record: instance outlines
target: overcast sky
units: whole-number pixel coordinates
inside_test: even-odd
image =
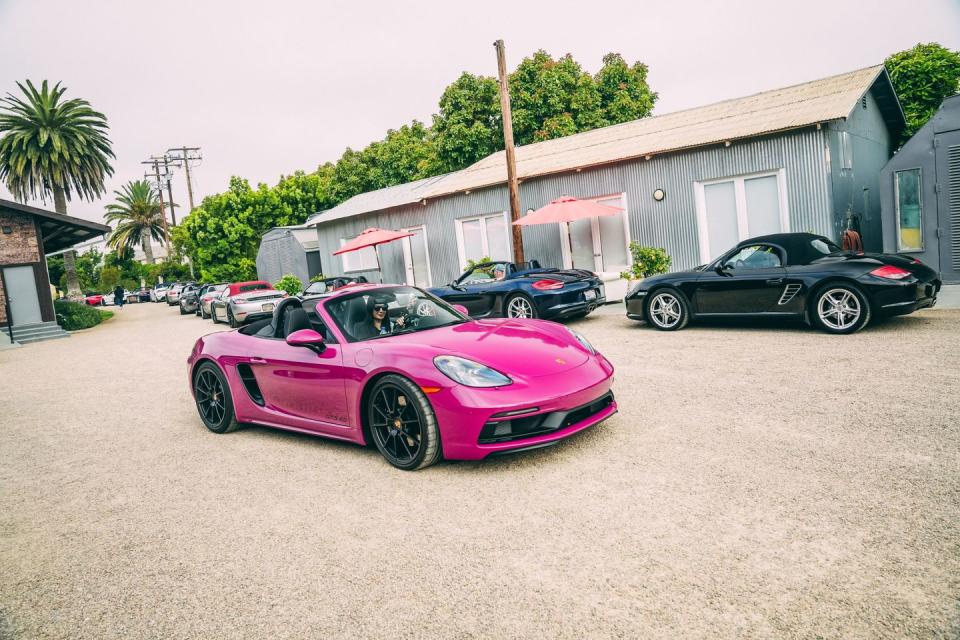
[[[346,146],[360,148],[414,118],[429,123],[443,88],[462,72],[495,75],[494,39],[505,39],[509,68],[540,47],[557,56],[570,52],[590,73],[598,70],[605,52],[620,52],[628,62],[642,61],[650,67],[649,84],[660,96],[654,113],[666,113],[881,63],[887,55],[925,41],[960,49],[960,3],[955,0],[902,1],[708,2],[568,1],[398,2],[243,0],[63,0],[0,0],[0,94],[17,91],[16,80],[62,80],[70,97],[83,97],[108,117],[116,159],[107,193],[144,173],[140,161],[176,145],[202,146],[204,162],[194,170],[196,202],[204,195],[224,190],[232,174],[274,185],[280,176],[338,159]],[[105,202],[71,202],[70,214],[99,221]],[[175,200],[187,203],[182,173],[175,178]]]

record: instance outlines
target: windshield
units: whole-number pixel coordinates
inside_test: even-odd
[[[334,298],[325,304],[325,308],[349,342],[355,342],[405,333],[417,332],[464,322],[466,318],[444,302],[421,290],[411,287],[391,287],[364,291],[352,295]]]
[[[310,284],[304,293],[307,294],[316,294],[325,293],[327,290],[327,285],[325,281],[318,281]]]
[[[263,283],[255,283],[251,284],[243,285],[238,288],[240,292],[245,292],[258,290],[271,288],[269,284]]]
[[[810,241],[811,246],[818,252],[827,255],[834,253],[841,252],[841,248],[826,238],[816,238]]]

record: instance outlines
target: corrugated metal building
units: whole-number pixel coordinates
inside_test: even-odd
[[[885,251],[912,254],[934,269],[940,270],[944,282],[960,284],[960,94],[945,100],[935,115],[910,138],[882,170],[880,179]]]
[[[596,199],[623,207],[624,214],[566,224],[524,227],[524,254],[546,266],[588,268],[608,280],[608,297],[622,295],[617,275],[629,265],[629,241],[665,248],[673,258],[673,269],[688,268],[711,259],[741,239],[774,231],[813,231],[837,238],[850,213],[859,224],[868,247],[879,249],[882,243],[877,185],[879,172],[890,156],[892,142],[904,126],[903,114],[884,67],[877,66],[799,85],[683,111],[644,119],[516,148],[522,209],[535,209],[562,195]],[[383,281],[441,285],[456,278],[469,258],[509,259],[512,254],[504,152],[498,152],[459,172],[359,195],[307,221],[315,226],[326,275],[363,273],[372,280],[379,280],[372,251],[332,256],[332,252],[370,226],[410,230],[415,236],[379,248]]]

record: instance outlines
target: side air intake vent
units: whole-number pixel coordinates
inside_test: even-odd
[[[778,303],[780,305],[784,305],[790,302],[794,298],[801,288],[801,284],[788,284],[785,288]]]
[[[264,400],[251,368],[249,364],[239,364],[237,367],[238,373],[250,398],[259,406],[264,406]]]

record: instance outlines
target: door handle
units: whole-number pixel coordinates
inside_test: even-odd
[[[261,358],[257,357],[250,358],[250,362],[254,364],[265,364],[267,363],[266,359]]]
[[[779,278],[775,279],[769,279],[765,282],[769,285],[778,285],[783,284],[784,280],[783,278]]]

